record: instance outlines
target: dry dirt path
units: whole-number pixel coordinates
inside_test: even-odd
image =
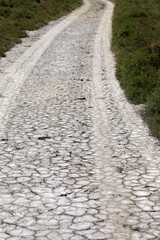
[[[23,239],[30,240],[46,240],[50,239],[63,240],[143,240],[160,239],[160,157],[158,144],[148,133],[147,129],[132,107],[126,100],[115,77],[115,67],[114,58],[110,50],[111,30],[111,19],[113,11],[113,4],[109,2],[100,0],[87,0],[84,6],[68,16],[30,34],[30,38],[24,40],[22,44],[9,51],[7,58],[1,60],[0,85],[0,135],[1,139],[0,144],[0,239],[19,240]]]

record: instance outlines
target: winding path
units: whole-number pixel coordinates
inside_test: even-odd
[[[6,59],[1,59],[0,84],[0,170],[0,239],[17,240],[35,240],[103,240],[160,240],[160,151],[158,142],[149,135],[148,130],[136,112],[133,106],[127,102],[115,76],[115,59],[110,49],[111,33],[111,20],[114,6],[111,2],[100,0],[86,0],[83,6],[63,19],[51,23],[47,26],[30,34],[30,38],[24,39],[22,44],[17,46],[10,51]]]

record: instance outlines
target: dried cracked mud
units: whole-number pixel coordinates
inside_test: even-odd
[[[9,52],[6,59],[1,59],[0,108],[0,200],[0,239],[18,240],[22,239],[31,240],[46,240],[50,239],[63,240],[149,240],[153,239],[160,240],[160,152],[158,142],[149,135],[148,130],[132,106],[126,100],[115,77],[115,59],[110,49],[111,33],[111,20],[114,6],[111,2],[96,0],[87,0],[83,6],[71,14],[37,31],[30,33],[30,38],[24,39],[22,44],[18,45]]]

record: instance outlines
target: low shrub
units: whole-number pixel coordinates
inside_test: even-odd
[[[153,93],[149,96],[147,100],[147,104],[145,109],[142,113],[142,116],[146,121],[150,127],[154,136],[155,136],[160,139],[160,87],[159,87],[155,89],[154,89]]]
[[[0,57],[5,56],[5,52],[15,45],[15,43],[21,42],[20,38],[27,37],[26,30],[33,30],[38,28],[44,25],[48,22],[56,19],[68,13],[82,4],[82,0],[43,0],[0,0]]]
[[[151,106],[157,109],[159,108],[160,92],[160,35],[159,31],[160,23],[160,0],[115,0],[115,10],[113,20],[113,48],[117,61],[117,77],[129,101],[136,104],[145,104],[145,112],[143,115],[149,125],[152,132],[155,136],[156,128],[159,132],[156,136],[160,136],[160,120],[159,122],[160,112],[158,111],[151,111]]]

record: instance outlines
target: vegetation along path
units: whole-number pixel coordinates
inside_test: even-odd
[[[1,96],[0,101],[0,194],[0,240],[7,239],[18,240],[25,239],[30,240],[34,239],[43,240],[51,239],[62,240],[143,240],[160,239],[160,155],[158,143],[149,135],[148,130],[132,106],[126,100],[115,77],[115,64],[113,55],[110,50],[111,34],[111,20],[114,6],[110,1],[94,0],[86,0],[83,6],[64,18],[53,22],[37,31],[29,33],[30,37],[23,40],[22,44],[15,46],[0,62],[0,92]]]

